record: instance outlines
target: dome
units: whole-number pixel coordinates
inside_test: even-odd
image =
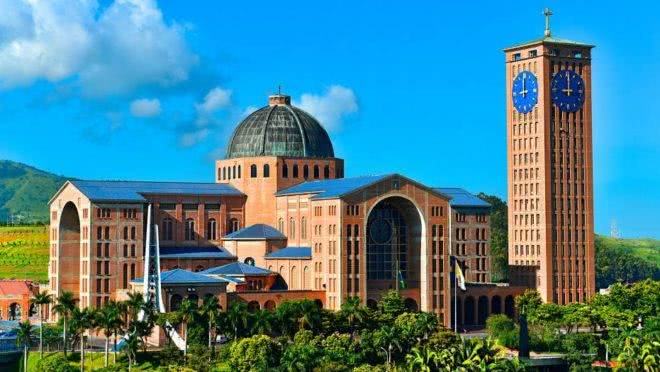
[[[266,156],[333,158],[334,154],[333,146],[328,134],[315,118],[303,110],[290,105],[290,96],[278,95],[269,96],[269,105],[254,112],[244,119],[233,132],[227,151],[226,158]]]

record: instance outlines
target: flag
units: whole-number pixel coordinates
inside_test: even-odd
[[[464,291],[466,290],[465,281],[465,279],[462,270],[458,261],[455,261],[455,275],[457,283],[457,285],[460,289]]]
[[[397,279],[399,283],[399,288],[401,289],[405,289],[406,287],[406,283],[402,274],[401,270],[397,270]]]

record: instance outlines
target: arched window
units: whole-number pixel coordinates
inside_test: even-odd
[[[222,170],[222,179],[225,180],[226,180],[226,167],[223,167]]]
[[[324,168],[324,173],[323,177],[327,179],[328,178],[330,177],[330,169],[328,165],[325,165]]]
[[[301,228],[301,239],[306,239],[306,227],[307,229],[306,222],[306,218],[304,217],[302,217],[301,221],[301,225],[300,230]]]
[[[110,239],[110,227],[108,226],[106,226],[104,230],[105,235],[105,239],[107,240]]]
[[[236,175],[237,169],[236,165],[235,164],[232,168],[232,178],[237,178],[237,173]]]
[[[282,169],[282,177],[284,178],[288,178],[288,168],[287,164],[283,164]]]
[[[123,229],[123,238],[124,240],[128,240],[128,226],[125,226]]]
[[[291,239],[295,238],[295,222],[293,218],[290,218],[289,225],[289,237],[287,238]]]
[[[313,175],[315,179],[318,179],[320,176],[320,172],[319,167],[318,165],[314,165],[313,171]]]
[[[309,169],[308,165],[304,165],[303,168],[303,178],[307,179],[309,176]]]
[[[240,226],[238,219],[234,218],[232,218],[229,220],[228,227],[228,233],[232,233],[238,230],[239,230]]]
[[[207,229],[206,233],[208,241],[209,240],[216,240],[217,238],[217,224],[215,219],[212,218],[208,220],[207,225]]]
[[[192,218],[188,218],[185,222],[185,234],[184,239],[189,241],[194,240],[194,221]]]
[[[132,257],[136,257],[136,248],[135,244],[131,244],[130,249],[130,256]]]
[[[251,257],[248,257],[244,259],[244,263],[251,266],[255,266],[255,259]]]
[[[296,266],[293,266],[290,271],[290,274],[288,286],[289,289],[299,289],[298,271]]]
[[[298,178],[298,173],[299,175],[298,169],[298,165],[296,164],[294,164],[293,169],[293,178]]]
[[[98,240],[102,239],[102,234],[103,230],[101,226],[97,227],[97,238]]]
[[[221,168],[218,168],[217,173],[218,177],[217,175],[218,180],[219,180],[223,179],[221,178],[222,172]]]
[[[359,237],[359,227],[356,223],[354,226],[354,235],[355,237]]]
[[[128,266],[125,262],[125,264],[123,264],[122,284],[122,288],[126,289],[128,286]]]
[[[128,257],[128,246],[129,245],[125,244],[123,246],[123,257]]]
[[[270,171],[269,164],[264,164],[263,167],[263,177],[268,179]]]
[[[173,238],[173,228],[172,219],[170,218],[165,218],[162,223],[163,224],[162,231],[163,236],[163,240],[172,240]]]
[[[238,165],[237,175],[237,179],[238,177],[240,180],[241,176],[241,165]]]
[[[134,227],[131,227],[131,240],[135,240],[136,238],[136,227],[132,226]]]
[[[254,164],[253,163],[250,167],[250,174],[251,178],[256,178],[257,176],[257,166]]]
[[[283,233],[284,233],[284,222],[282,218],[279,218],[278,223],[278,230]]]

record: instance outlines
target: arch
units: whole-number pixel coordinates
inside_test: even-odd
[[[416,301],[412,298],[409,297],[404,300],[404,304],[405,308],[409,311],[415,312],[418,311],[417,301]]]
[[[179,294],[175,294],[170,297],[169,306],[170,310],[170,312],[174,312],[179,310],[181,306],[182,300],[182,296],[178,295]]]
[[[251,257],[248,257],[244,259],[244,263],[251,266],[255,266],[256,264],[255,259]]]
[[[475,301],[473,297],[469,296],[464,300],[464,325],[469,326],[475,325]]]
[[[311,276],[310,271],[308,266],[305,266],[303,269],[303,273],[302,278],[303,282],[302,283],[302,289],[311,289],[310,282],[311,284]]]
[[[205,267],[202,265],[198,265],[196,266],[194,271],[196,272],[200,272],[205,270]]]
[[[318,165],[314,165],[313,170],[313,176],[316,180],[317,179],[320,177],[320,170]]]
[[[191,301],[197,306],[199,303],[199,298],[196,294],[192,293],[187,296],[187,299]]]
[[[488,317],[489,311],[488,307],[489,303],[488,298],[484,295],[483,295],[478,298],[477,308],[478,306],[477,316],[478,316],[477,320],[477,324],[481,325],[485,324],[486,320]]]
[[[208,241],[209,240],[216,240],[217,238],[217,224],[216,219],[212,218],[207,221],[207,229],[206,233]]]
[[[508,316],[512,318],[514,317],[515,313],[514,300],[513,296],[509,295],[505,297],[504,313]]]
[[[317,306],[319,309],[323,309],[323,302],[319,299],[315,299],[314,302]]]
[[[69,291],[73,293],[74,298],[80,298],[80,260],[82,255],[81,250],[81,237],[80,218],[77,208],[73,202],[67,202],[61,212],[59,224],[59,245],[58,243],[59,253],[58,267],[59,286],[58,291]]]
[[[303,178],[305,179],[309,178],[309,167],[306,163],[303,167]]]
[[[270,168],[269,164],[264,164],[263,167],[263,177],[266,178],[270,177]]]
[[[284,178],[288,178],[288,166],[285,162],[282,166],[282,177]]]
[[[283,218],[279,218],[278,221],[278,230],[282,233],[284,233],[284,222]]]
[[[366,304],[366,305],[369,309],[376,310],[378,306],[377,301],[373,299],[367,299]]]
[[[239,178],[240,180],[241,176],[241,165],[238,165],[237,172],[237,178]]]
[[[256,178],[257,176],[257,168],[256,164],[252,164],[250,167],[250,177],[252,178]]]
[[[37,315],[38,309],[38,305],[34,303],[31,303],[29,307],[28,315],[29,317],[33,317],[33,316]]]
[[[299,286],[298,270],[296,266],[292,266],[290,270],[289,285],[289,289],[294,290],[300,289]]]
[[[502,312],[502,301],[500,295],[496,295],[491,298],[491,314],[501,314]]]
[[[271,300],[267,300],[264,304],[264,309],[270,311],[271,311],[275,310],[276,306],[276,305],[275,301]]]
[[[11,303],[9,307],[8,318],[8,320],[21,320],[22,314],[22,309],[20,304],[16,303]]]
[[[324,167],[323,176],[325,179],[330,178],[330,169],[328,165],[325,165]]]
[[[261,309],[258,301],[254,300],[249,302],[248,303],[247,308],[249,312],[253,313],[254,312]]]
[[[304,217],[301,218],[301,222],[300,231],[301,239],[306,239],[307,231],[307,229],[306,218]]]
[[[292,174],[293,178],[298,178],[299,174],[299,171],[298,164],[294,164],[293,166],[293,170]]]
[[[238,219],[234,218],[232,218],[228,221],[227,232],[228,234],[232,233],[238,230],[239,230],[240,226]]]
[[[185,229],[184,233],[185,233],[184,239],[189,241],[194,240],[195,223],[193,218],[187,218],[185,221]]]
[[[288,238],[290,239],[294,239],[295,237],[295,221],[293,217],[290,217],[289,222],[289,234]]]
[[[425,269],[426,265],[426,230],[423,213],[414,201],[407,196],[399,193],[392,193],[380,198],[371,207],[366,215],[365,242],[363,248],[366,254],[367,278],[367,292],[369,297],[377,298],[388,290],[393,289],[403,280],[407,288],[414,289],[410,295],[418,304],[418,309],[425,310],[427,306],[427,274]]]

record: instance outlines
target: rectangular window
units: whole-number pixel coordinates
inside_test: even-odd
[[[521,54],[519,53],[515,53],[513,56],[513,60],[516,61],[520,60],[521,58]]]
[[[529,51],[529,57],[536,57],[537,55],[537,50],[533,50]]]
[[[582,52],[578,51],[573,51],[572,56],[573,54],[573,58],[579,59],[583,57]]]
[[[159,206],[160,209],[163,210],[175,210],[176,208],[176,204],[174,203],[160,203]]]

